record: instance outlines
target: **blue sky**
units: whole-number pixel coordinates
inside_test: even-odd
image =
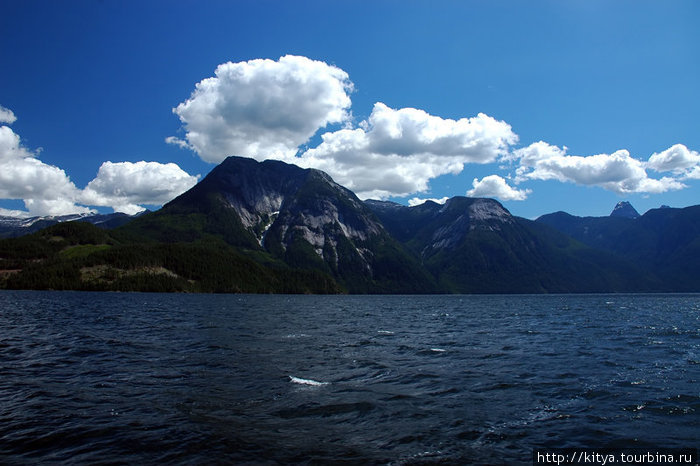
[[[132,212],[166,202],[204,176],[226,155],[273,157],[323,169],[359,194],[400,201],[466,195],[498,197],[513,214],[531,218],[560,209],[579,215],[607,215],[618,201],[629,200],[641,212],[664,204],[681,207],[700,203],[700,38],[700,2],[694,1],[391,1],[359,2],[329,1],[26,1],[1,1],[0,42],[0,213],[42,214],[114,209]]]

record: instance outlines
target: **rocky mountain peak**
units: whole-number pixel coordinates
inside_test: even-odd
[[[232,218],[234,223],[240,222],[240,232],[229,240],[250,247],[255,245],[281,258],[290,257],[305,257],[304,262],[320,259],[333,269],[338,267],[339,256],[352,257],[369,267],[371,261],[362,243],[387,233],[373,214],[352,192],[336,183],[324,172],[314,169],[306,169],[280,161],[268,160],[261,162],[249,158],[229,157],[212,171],[207,177],[189,191],[166,206],[180,210],[199,209],[203,199]],[[344,254],[337,252],[342,246]]]
[[[440,251],[454,249],[475,230],[480,231],[498,232],[507,225],[515,224],[515,218],[496,200],[484,198],[470,198],[458,196],[449,199],[443,204],[428,202],[410,207],[386,201],[365,201],[366,205],[377,215],[389,232],[401,241],[420,243],[421,256],[427,257]]]
[[[480,198],[475,200],[469,207],[469,216],[472,221],[484,221],[493,220],[501,222],[512,222],[512,215],[498,202],[492,199]]]
[[[622,201],[617,204],[609,216],[614,217],[619,217],[635,219],[641,216],[634,207],[627,201]]]

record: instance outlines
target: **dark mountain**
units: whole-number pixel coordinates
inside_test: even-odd
[[[548,225],[592,247],[605,251],[614,256],[634,263],[639,269],[646,270],[656,275],[666,291],[700,291],[700,205],[681,209],[665,207],[651,210],[636,219],[621,217],[579,217],[561,212],[546,215],[537,219],[538,223]]]
[[[431,278],[395,239],[391,237],[373,213],[350,191],[336,183],[326,173],[271,160],[260,162],[247,158],[229,157],[196,186],[164,206],[160,211],[144,216],[121,229],[120,233],[136,238],[144,237],[163,242],[196,241],[213,236],[263,262],[324,273],[332,277],[350,292],[426,292],[435,291]]]
[[[552,229],[534,222],[512,216],[501,204],[494,200],[454,197],[442,205],[429,201],[413,208],[389,202],[367,201],[367,205],[376,213],[392,235],[405,244],[421,261],[425,268],[435,276],[442,290],[453,292],[468,293],[475,292],[505,292],[509,293],[619,291],[649,289],[655,286],[653,278],[637,270],[629,263],[592,249]]]
[[[619,217],[635,219],[641,216],[636,209],[627,201],[620,201],[614,208],[610,215],[612,217]]]
[[[120,212],[109,214],[79,214],[59,216],[48,216],[23,218],[0,216],[0,238],[9,238],[21,236],[36,232],[42,229],[57,223],[72,221],[79,221],[91,223],[101,228],[109,229],[118,227],[132,220],[135,217]]]
[[[591,247],[608,251],[614,250],[616,245],[621,244],[624,240],[625,232],[636,222],[632,219],[621,217],[578,217],[561,211],[539,217],[536,222],[547,225]]]

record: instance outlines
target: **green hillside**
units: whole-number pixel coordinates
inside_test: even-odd
[[[289,293],[335,293],[344,291],[328,275],[312,270],[302,270],[291,268],[282,263],[262,263],[240,253],[234,248],[213,236],[203,237],[191,242],[176,241],[168,242],[153,241],[146,237],[137,237],[135,233],[143,225],[136,225],[135,230],[128,228],[107,232],[87,223],[69,222],[55,225],[32,235],[0,241],[0,287],[18,289],[181,292]]]

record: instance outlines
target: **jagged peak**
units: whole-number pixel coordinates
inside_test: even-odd
[[[610,215],[612,217],[620,217],[634,219],[641,217],[636,209],[632,206],[630,202],[626,201],[622,201],[617,203]]]

